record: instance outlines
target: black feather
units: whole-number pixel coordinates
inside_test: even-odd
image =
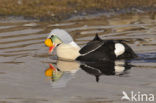
[[[102,39],[98,36],[97,32],[93,40],[94,41],[101,41]]]
[[[81,55],[83,53],[87,53],[87,54],[79,56],[77,59],[77,60],[82,61],[98,61],[111,60],[115,60],[116,57],[114,53],[115,48],[114,43],[113,41],[94,41],[94,45],[93,44],[92,46],[93,40],[91,44],[90,42],[90,45],[88,45],[82,48],[80,51]],[[101,45],[97,48],[96,46],[98,45],[96,44]],[[95,43],[97,42],[101,43],[101,44]],[[92,50],[92,52],[89,51]],[[94,50],[93,48],[94,47]]]
[[[126,60],[136,58],[137,56],[134,51],[130,48],[131,47],[127,45],[124,40],[103,40],[97,35],[99,34],[96,34],[93,40],[92,40],[85,45],[85,46],[78,52],[82,55],[77,58],[76,59],[76,60],[83,61],[98,61],[111,60],[124,59]],[[125,52],[122,54],[118,56],[116,56],[115,51],[115,45],[116,43],[120,43],[124,45],[125,49]]]
[[[88,43],[87,44],[87,45],[82,48],[79,52],[80,54],[84,54],[89,52],[94,51],[102,46],[104,43],[103,41],[92,41]]]

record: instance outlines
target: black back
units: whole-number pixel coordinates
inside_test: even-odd
[[[100,61],[111,60],[115,60],[116,57],[114,53],[115,48],[114,43],[114,42],[110,40],[108,41],[99,41],[103,43],[103,45],[102,45],[98,48],[91,52],[85,55],[79,56],[77,59],[77,60],[82,61]],[[91,42],[96,42],[97,41],[93,41]],[[85,47],[81,49],[87,48]],[[93,43],[89,43],[91,44]],[[80,52],[81,54],[81,51]]]
[[[132,59],[137,57],[137,56],[133,50],[125,43],[124,42],[123,40],[102,40],[98,35],[97,33],[94,38],[94,39],[89,42],[79,51],[81,55],[82,56],[80,56],[75,60],[84,61],[102,61],[109,60],[124,59]],[[115,43],[119,43],[123,44],[125,48],[125,52],[121,55],[117,57],[116,56],[114,52],[115,48]]]

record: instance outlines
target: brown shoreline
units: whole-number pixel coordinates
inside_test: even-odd
[[[34,0],[30,1],[26,0],[0,0],[0,7],[1,7],[0,11],[0,15],[3,16],[22,16],[26,18],[32,18],[40,20],[60,21],[60,20],[68,18],[74,15],[78,15],[91,14],[99,12],[107,12],[112,11],[114,12],[119,11],[125,9],[125,11],[126,13],[126,10],[130,10],[134,8],[141,8],[141,11],[143,7],[143,9],[150,8],[155,8],[151,10],[154,10],[156,7],[156,1],[154,0],[112,0],[60,0],[62,1],[54,0]]]

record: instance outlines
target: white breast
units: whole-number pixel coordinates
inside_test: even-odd
[[[80,51],[80,47],[77,47],[70,44],[65,44],[63,43],[59,45],[56,50],[57,54],[57,57],[58,55],[59,59],[68,60],[75,60],[79,55],[80,57],[79,49]]]

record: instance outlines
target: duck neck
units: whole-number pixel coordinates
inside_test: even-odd
[[[69,43],[71,45],[75,47],[81,48],[73,41]]]

